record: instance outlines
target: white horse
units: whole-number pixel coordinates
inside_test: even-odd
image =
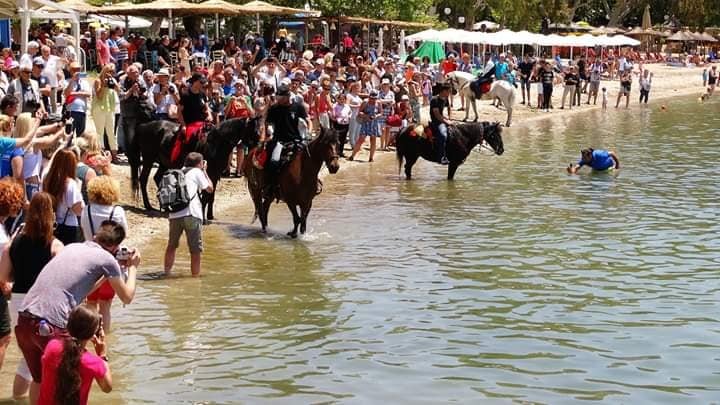
[[[478,121],[478,117],[475,94],[470,87],[470,83],[477,79],[475,76],[469,73],[458,71],[447,74],[447,80],[455,86],[459,93],[465,100],[465,110],[466,114],[464,120],[467,121],[469,117],[469,110],[471,105],[475,116],[475,121]],[[504,80],[497,80],[492,83],[490,91],[483,96],[490,99],[499,98],[506,109],[507,113],[506,127],[511,125],[513,108],[515,101],[515,89],[511,84]]]

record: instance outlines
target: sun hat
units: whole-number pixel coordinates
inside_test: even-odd
[[[157,72],[156,76],[170,76],[169,70],[166,68],[162,68]]]

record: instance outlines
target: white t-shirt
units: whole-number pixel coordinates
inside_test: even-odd
[[[180,218],[188,216],[192,216],[199,219],[203,220],[202,204],[200,200],[199,192],[207,188],[211,185],[210,181],[202,170],[198,168],[194,168],[185,173],[185,179],[188,195],[191,199],[188,207],[177,212],[169,214],[169,218],[172,219]]]
[[[280,70],[276,69],[273,75],[269,75],[267,71],[259,71],[257,74],[257,78],[259,82],[263,82],[263,81],[267,83],[275,89],[280,85],[282,80],[284,76]]]
[[[46,76],[49,84],[52,88],[58,87],[58,62],[59,58],[51,54],[45,62],[45,65],[42,74]]]
[[[169,106],[177,104],[176,103],[174,98],[171,94],[167,94],[162,97],[156,107],[156,113],[160,114],[162,113],[167,114],[169,111]],[[153,95],[158,94],[161,92],[160,84],[155,84],[152,89]],[[169,87],[174,89],[174,92],[177,93],[177,89],[175,85],[169,82]]]
[[[122,226],[127,231],[128,230],[126,217],[124,209],[120,206],[106,205],[101,205],[94,203],[89,203],[83,210],[81,217],[81,227],[85,240],[92,240],[95,232],[99,229],[103,221],[108,220],[113,220]],[[92,230],[88,214],[88,210],[92,218]]]
[[[83,200],[81,192],[81,188],[75,179],[67,179],[66,188],[63,200],[59,204],[56,211],[56,220],[57,224],[64,224],[70,226],[79,226],[76,215],[72,211],[71,207],[78,202],[83,203]]]

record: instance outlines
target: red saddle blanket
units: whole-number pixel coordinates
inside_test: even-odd
[[[187,125],[184,131],[180,130],[180,132],[177,136],[171,152],[171,162],[175,165],[181,164],[184,162],[179,162],[183,150],[183,146],[188,144],[192,141],[194,137],[199,137],[203,130],[205,124],[201,121],[197,122],[194,122]]]

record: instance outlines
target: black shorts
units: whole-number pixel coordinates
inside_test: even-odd
[[[7,336],[11,333],[11,320],[7,301],[5,297],[0,293],[0,338]]]

